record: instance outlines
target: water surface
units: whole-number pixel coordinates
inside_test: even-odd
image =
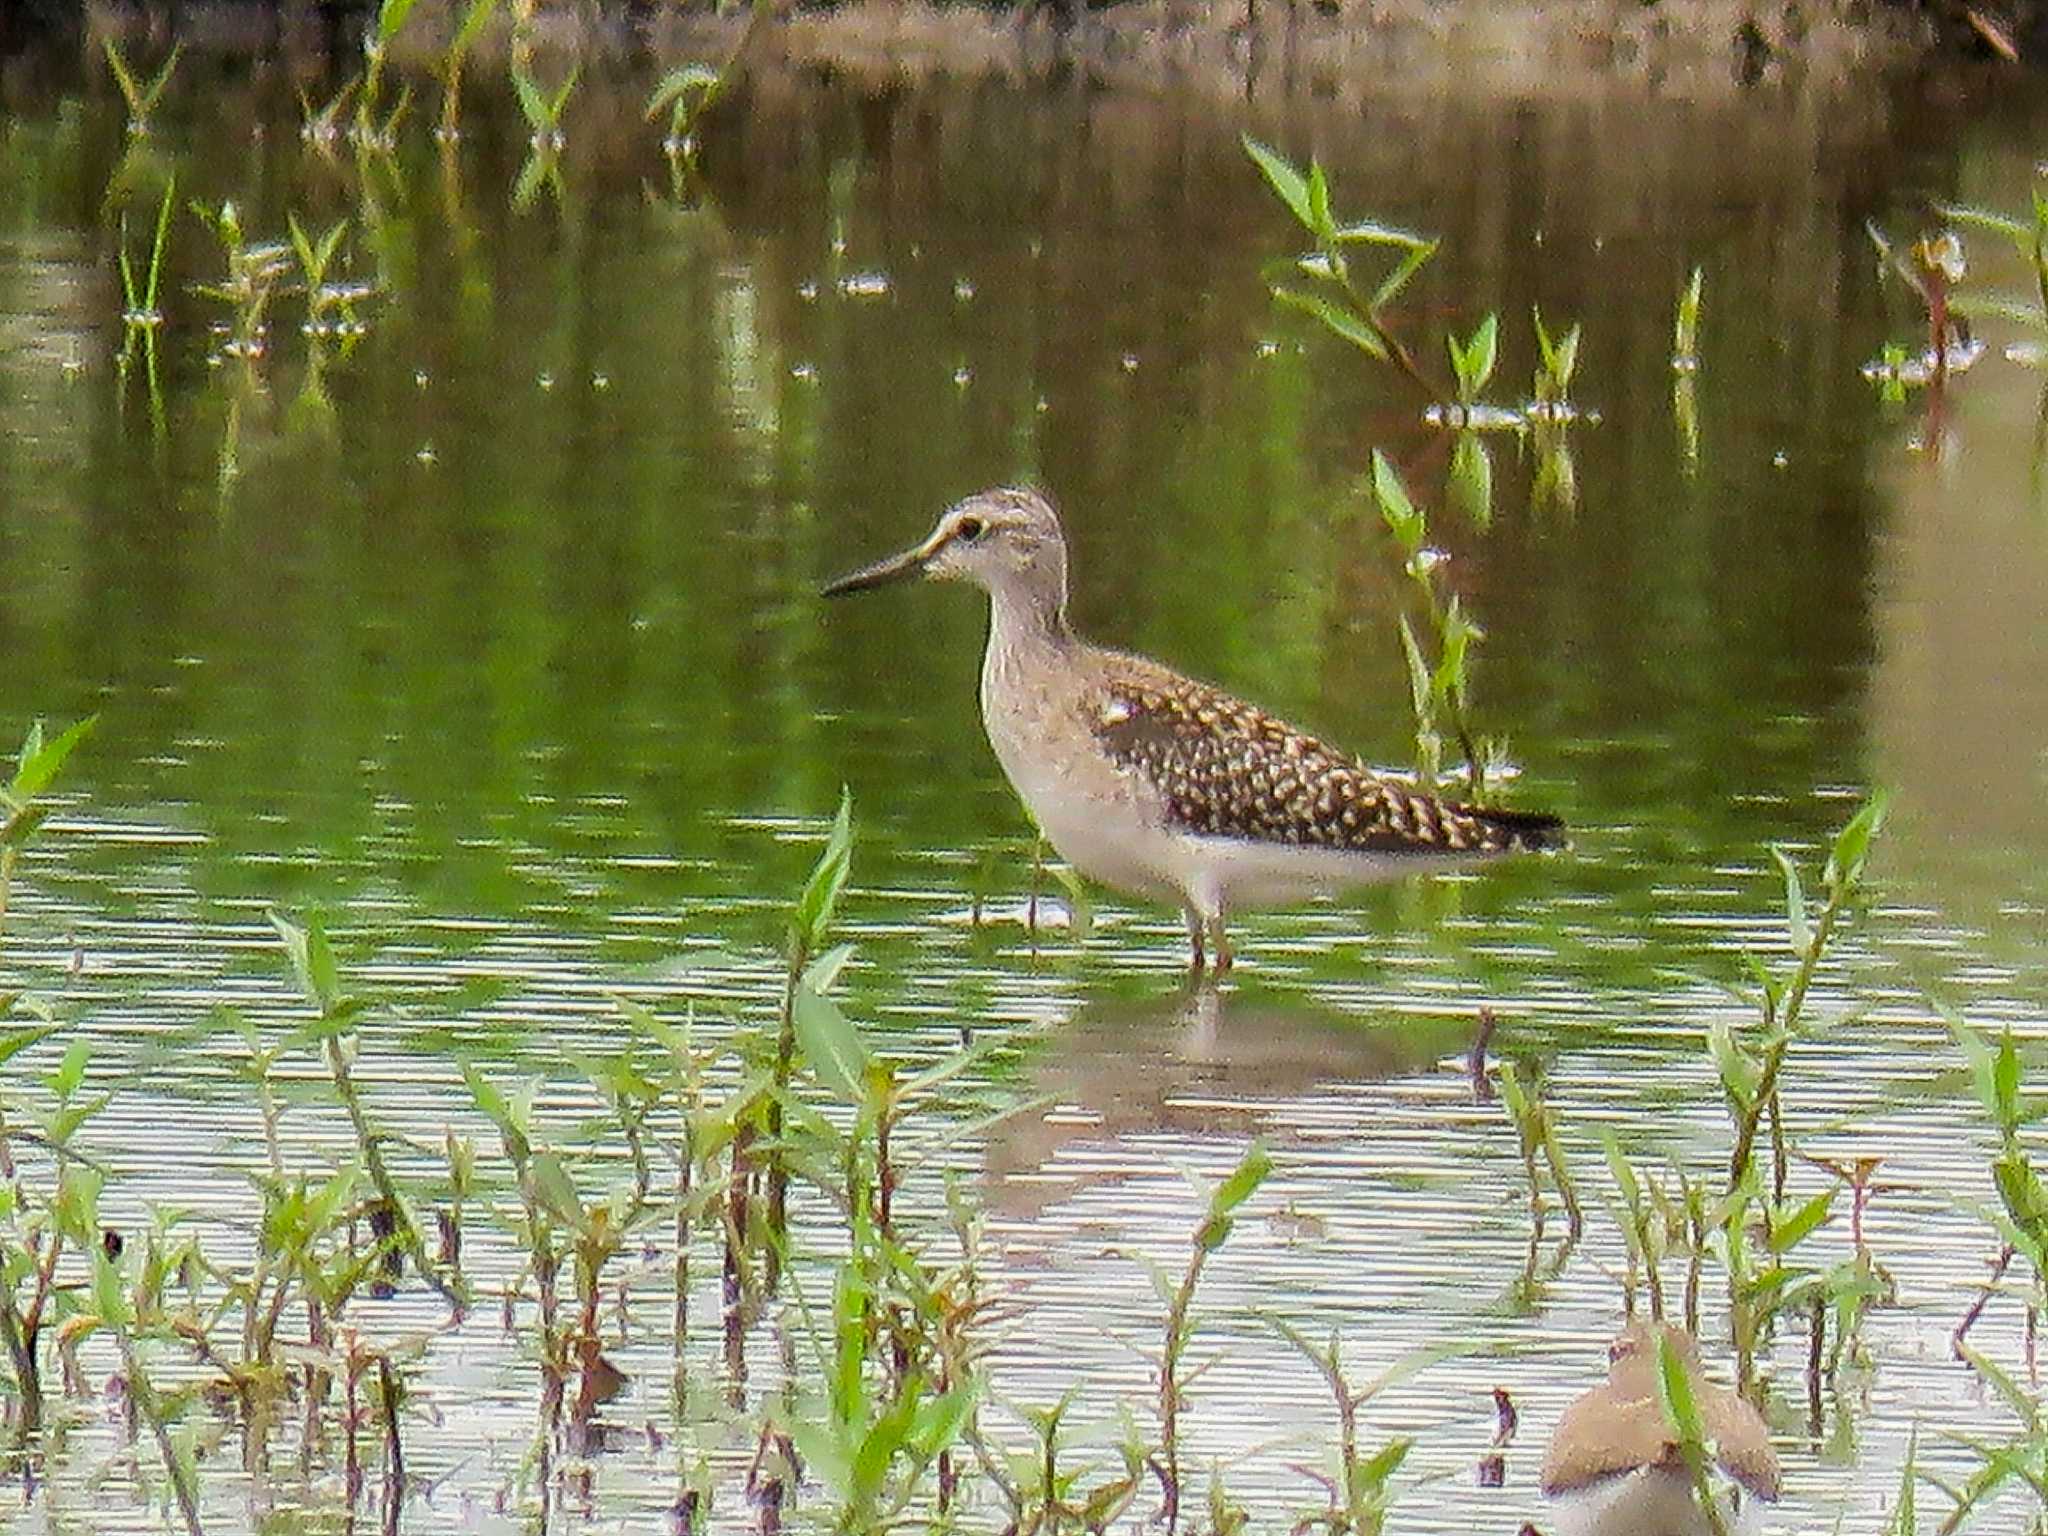
[[[450,1120],[479,1136],[450,1049],[560,1078],[544,1103],[565,1127],[593,1110],[564,1063],[621,1038],[613,993],[697,1003],[706,1031],[767,1016],[784,911],[844,784],[859,810],[846,1003],[884,1052],[935,1060],[968,1033],[1003,1043],[960,1115],[1023,1091],[1047,1103],[944,1155],[975,1177],[1011,1306],[992,1359],[1004,1401],[1043,1405],[1077,1382],[1081,1420],[1148,1411],[1157,1303],[1134,1252],[1177,1266],[1212,1178],[1264,1135],[1280,1168],[1206,1281],[1188,1435],[1275,1528],[1312,1502],[1332,1417],[1312,1372],[1257,1315],[1342,1331],[1358,1376],[1447,1336],[1499,1349],[1434,1369],[1372,1406],[1371,1434],[1418,1434],[1402,1530],[1508,1530],[1533,1517],[1541,1441],[1620,1323],[1620,1241],[1607,1215],[1530,1306],[1513,1299],[1529,1231],[1514,1136],[1498,1105],[1475,1104],[1462,1059],[1482,1007],[1501,1019],[1494,1050],[1539,1067],[1589,1180],[1605,1124],[1648,1166],[1720,1167],[1729,1133],[1701,1043],[1750,951],[1783,952],[1774,842],[1808,859],[1873,784],[1896,791],[1872,889],[1816,990],[1832,1031],[1793,1058],[1787,1114],[1815,1154],[1886,1159],[1868,1237],[1900,1289],[1811,1435],[1792,1334],[1771,1364],[1789,1492],[1772,1528],[1879,1531],[1908,1434],[1952,1473],[1965,1462],[1935,1431],[2006,1427],[1946,1346],[1996,1241],[1956,1200],[1991,1200],[1984,1126],[1932,1000],[2031,1035],[2048,1026],[2048,685],[2038,377],[1993,355],[1929,410],[1883,404],[1858,367],[1918,322],[1879,276],[1864,221],[1910,235],[1937,198],[2024,207],[2043,111],[1984,82],[1804,90],[1639,84],[1513,98],[1263,89],[1247,103],[1111,89],[1080,74],[1023,82],[776,75],[735,96],[680,183],[639,111],[653,68],[609,63],[572,103],[558,186],[516,203],[527,133],[501,81],[480,73],[463,142],[444,153],[416,122],[388,160],[305,145],[286,67],[202,48],[186,56],[149,140],[130,143],[111,84],[77,55],[15,62],[0,111],[0,728],[100,714],[9,912],[5,975],[48,992],[125,1081],[97,1136],[124,1202],[165,1199],[234,1221],[262,1151],[228,1051],[149,1053],[226,1002],[267,1023],[294,1011],[265,911],[325,912],[353,977],[378,992],[361,1066],[382,1114],[430,1143]],[[1572,497],[1538,495],[1528,446],[1496,441],[1492,527],[1435,514],[1453,585],[1484,623],[1477,710],[1523,768],[1513,799],[1566,816],[1573,855],[1239,921],[1240,973],[1223,994],[1184,991],[1180,918],[1104,895],[1088,936],[1017,923],[1032,877],[1027,827],[974,718],[983,604],[964,590],[901,590],[827,607],[819,580],[921,535],[947,500],[991,482],[1035,480],[1065,509],[1081,627],[1223,683],[1381,763],[1407,761],[1411,726],[1395,622],[1406,587],[1359,480],[1377,446],[1435,503],[1448,454],[1403,383],[1269,302],[1261,266],[1296,249],[1286,218],[1237,148],[1241,129],[1329,166],[1340,209],[1441,234],[1444,248],[1397,318],[1421,356],[1498,310],[1504,400],[1520,400],[1536,358],[1528,311],[1583,326]],[[213,363],[217,251],[195,217],[173,223],[157,389],[121,353],[118,219],[140,253],[166,167],[182,201],[232,199],[252,235],[347,220],[348,275],[377,283],[362,340],[315,363],[285,299],[259,366]],[[423,1386],[445,1419],[415,1451],[433,1485],[405,1521],[492,1529],[530,1428],[535,1369],[480,1314],[430,1353]],[[675,1496],[677,1450],[634,1442],[599,1464],[591,1523],[637,1529]],[[1694,264],[1706,271],[1696,457],[1672,416],[1671,308]],[[94,1434],[38,1506],[50,1522],[155,1519],[98,1489]],[[665,1423],[665,1339],[628,1345],[625,1424]],[[1499,1385],[1523,1410],[1505,1491],[1476,1486]],[[225,1524],[320,1492],[248,1485],[208,1464]],[[309,1107],[291,1122],[308,1155],[339,1155],[346,1127]],[[2017,1360],[2017,1303],[2002,1303],[1979,1338]],[[510,1246],[479,1235],[481,1274],[511,1279]],[[1979,241],[1979,274],[2017,288],[2023,275]],[[935,1172],[905,1199],[940,1208]]]

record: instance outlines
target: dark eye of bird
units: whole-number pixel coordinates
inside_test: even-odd
[[[973,517],[964,517],[956,525],[956,536],[964,542],[971,543],[978,541],[985,531],[985,525],[980,519]]]

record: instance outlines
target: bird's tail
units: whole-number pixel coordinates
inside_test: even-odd
[[[1484,829],[1489,847],[1502,851],[1536,851],[1563,847],[1567,841],[1563,819],[1551,813],[1484,807],[1459,807]]]

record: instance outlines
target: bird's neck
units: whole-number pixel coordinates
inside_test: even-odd
[[[1074,639],[1067,617],[1064,590],[1045,590],[1007,584],[991,588],[990,651],[1011,651],[1064,650]]]

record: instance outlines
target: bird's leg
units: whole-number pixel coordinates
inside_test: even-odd
[[[1228,941],[1225,915],[1219,910],[1210,920],[1209,925],[1213,939],[1214,959],[1214,970],[1219,975],[1229,971],[1233,963],[1233,954]]]
[[[1190,975],[1198,975],[1204,970],[1205,960],[1203,931],[1205,918],[1192,907],[1183,909],[1191,950]]]

